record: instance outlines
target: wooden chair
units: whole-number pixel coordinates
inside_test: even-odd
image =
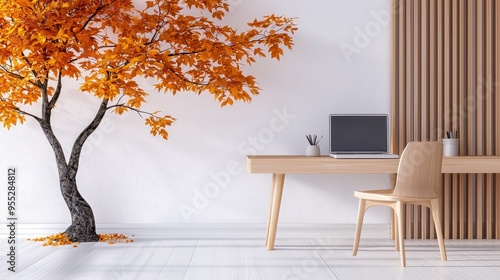
[[[395,244],[396,250],[400,250],[402,268],[406,266],[404,246],[403,225],[403,219],[404,207],[407,203],[426,206],[430,208],[435,226],[442,260],[446,261],[447,259],[443,237],[440,214],[440,180],[442,161],[442,142],[410,142],[405,148],[401,156],[398,167],[395,187],[392,189],[361,191],[355,191],[354,195],[359,198],[359,208],[357,224],[353,249],[353,256],[356,256],[358,250],[364,214],[367,208],[377,205],[390,206],[394,211],[396,220],[394,225],[396,233],[395,238]]]

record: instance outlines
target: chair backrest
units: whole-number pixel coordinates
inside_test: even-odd
[[[398,168],[396,183],[394,190],[393,195],[407,197],[420,197],[425,198],[438,197],[440,194],[440,183],[442,163],[442,151],[443,147],[441,142],[409,142],[405,148],[401,156]]]

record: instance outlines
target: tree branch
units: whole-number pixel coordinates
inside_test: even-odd
[[[37,121],[40,122],[42,119],[37,116],[20,109],[21,108],[15,107],[14,110],[21,114],[32,117],[33,118]]]
[[[212,80],[205,82],[195,82],[190,80],[178,73],[174,70],[170,68],[166,69],[171,72],[175,75],[180,79],[187,83],[188,83],[199,86],[205,86],[210,84]]]
[[[203,49],[201,50],[189,52],[182,52],[170,54],[167,56],[172,56],[170,57],[177,56],[186,55],[195,54],[203,52],[207,51],[205,50],[207,49]]]
[[[117,44],[114,44],[112,45],[98,46],[98,49],[112,48],[116,48],[117,46]]]
[[[69,169],[68,171],[69,176],[76,176],[79,164],[79,160],[82,148],[85,142],[88,138],[97,128],[101,122],[104,117],[106,112],[109,99],[105,98],[102,101],[100,106],[94,118],[91,122],[80,134],[75,141],[72,150],[70,158],[68,164]]]
[[[37,83],[39,87],[42,87],[42,82],[37,77],[38,75],[36,71],[32,69],[31,71],[34,76],[35,80],[38,80],[38,83]],[[24,52],[21,52],[21,54],[26,63],[30,66],[31,69],[32,65],[32,64],[29,59],[25,56]]]
[[[9,71],[5,66],[6,65],[0,65],[0,69],[6,73],[7,74],[11,76],[20,80],[24,80],[25,78],[26,77],[22,76],[19,74]],[[38,83],[32,82],[34,81],[29,80],[28,82],[33,85],[39,88],[41,88],[41,85]]]
[[[157,25],[154,32],[149,41],[150,42],[145,43],[146,46],[151,44],[155,43],[160,31],[166,24],[167,23],[163,20],[160,20]],[[159,19],[162,19],[162,11],[161,6],[159,3],[157,6],[157,15]],[[169,14],[170,8],[170,3],[169,1],[167,15]],[[167,18],[167,16],[164,17]]]
[[[43,85],[41,86],[42,96],[42,118],[46,121],[50,123],[51,113],[51,109],[49,106],[48,91],[47,93],[48,87],[48,81],[49,77],[47,76],[49,75],[47,72]]]
[[[110,106],[105,109],[107,110],[115,108],[125,108],[134,111],[142,118],[143,118],[142,114],[144,114],[155,117],[160,117],[156,115],[156,114],[140,110],[136,108],[129,106],[128,106],[124,104],[117,104]]]
[[[92,21],[94,17],[96,17],[99,12],[103,9],[110,5],[111,4],[108,4],[104,5],[100,5],[96,10],[87,20],[82,27],[83,28],[80,28],[78,32],[79,32],[87,27],[88,23],[89,25],[91,21]]]
[[[59,177],[60,179],[64,176],[67,170],[68,165],[67,167],[64,151],[59,141],[55,135],[53,131],[50,122],[39,118],[37,120],[40,125],[50,144],[53,149],[56,159],[57,167],[58,165]]]
[[[62,72],[60,69],[58,76],[58,80],[56,89],[52,98],[48,104],[48,108],[51,109],[54,107],[58,100],[58,99],[60,96],[62,88]]]

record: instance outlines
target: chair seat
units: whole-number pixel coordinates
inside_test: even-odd
[[[387,202],[396,201],[411,202],[420,201],[424,201],[433,199],[438,197],[410,197],[396,196],[392,195],[392,194],[394,190],[392,189],[381,189],[379,190],[354,191],[354,196],[361,199],[364,199],[380,201],[389,201]]]

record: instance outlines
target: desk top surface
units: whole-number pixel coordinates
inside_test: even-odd
[[[337,159],[326,156],[313,157],[294,155],[254,155],[252,156],[247,156],[247,168],[250,173],[273,173],[278,174],[301,173],[322,173],[326,174],[331,173],[354,174],[371,174],[396,173],[399,161],[399,159]],[[500,173],[500,156],[457,156],[455,157],[443,157],[442,173]]]

